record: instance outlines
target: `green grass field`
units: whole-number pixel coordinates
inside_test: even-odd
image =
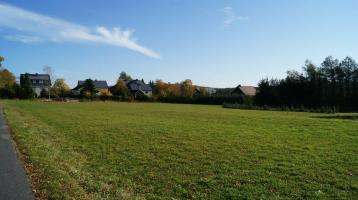
[[[277,199],[353,199],[358,197],[358,126],[357,115],[352,114],[328,115],[322,114],[240,110],[236,109],[225,109],[218,106],[185,105],[150,103],[112,103],[108,102],[80,103],[49,103],[25,101],[2,101],[7,120],[13,132],[13,136],[18,146],[39,173],[38,190],[51,199]]]

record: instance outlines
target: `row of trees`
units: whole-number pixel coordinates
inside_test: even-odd
[[[193,97],[196,92],[196,88],[193,84],[191,80],[187,79],[179,83],[166,83],[161,80],[151,81],[149,81],[149,85],[152,89],[153,90],[152,94],[153,99],[157,99],[165,97]],[[116,83],[113,87],[110,88],[110,91],[113,96],[117,96],[122,98],[123,99],[131,98],[131,94],[128,88],[127,87],[127,82],[133,79],[132,78],[132,77],[125,72],[121,72],[119,77]],[[144,84],[145,83],[143,79],[141,80]]]
[[[302,72],[294,71],[288,71],[285,79],[264,79],[259,82],[258,87],[258,92],[255,98],[255,104],[261,106],[281,107],[285,106],[292,107],[297,107],[302,106],[307,108],[332,107],[336,107],[342,110],[353,110],[358,108],[358,66],[355,60],[350,57],[347,57],[341,61],[332,57],[328,57],[318,66],[307,60]]]
[[[259,82],[257,95],[254,98],[254,106],[281,107],[302,107],[307,108],[336,107],[342,110],[358,110],[358,65],[355,60],[350,57],[346,57],[341,61],[332,57],[328,57],[318,66],[307,60],[302,72],[294,71],[288,71],[286,77],[282,79],[264,79]],[[161,80],[151,81],[149,83],[153,90],[153,100],[157,100],[167,102],[192,103],[215,104],[220,104],[224,102],[243,103],[252,101],[245,101],[244,97],[232,93],[232,89],[227,89],[219,90],[214,94],[207,94],[204,88],[193,85],[192,81],[188,79],[178,83],[166,83]],[[26,75],[19,86],[17,83],[15,77],[10,71],[2,67],[4,58],[0,56],[0,96],[12,98],[29,98],[34,97],[30,81]],[[127,87],[127,82],[133,78],[122,71],[115,85],[106,91],[100,91],[100,97],[106,99],[109,97],[125,100],[133,99],[132,95]],[[70,95],[70,89],[63,79],[57,79],[50,89],[50,94],[53,97],[66,97]],[[81,97],[92,98],[98,94],[91,79],[87,79],[81,91]],[[44,97],[49,96],[48,92],[44,91],[40,95]]]
[[[156,82],[150,82],[150,84],[153,89],[153,94],[158,97],[171,97],[175,96],[186,97],[193,97],[193,96],[196,92],[196,87],[195,87],[190,79],[187,79],[179,83],[175,83],[171,84],[172,83],[166,83],[161,80],[156,80]],[[201,90],[202,95],[206,94],[205,93],[205,90]]]
[[[199,104],[204,104],[221,105],[225,102],[230,103],[237,103],[241,104],[245,102],[245,98],[243,95],[237,94],[232,93],[232,89],[228,90],[229,89],[218,89],[214,92],[207,92],[204,87],[195,86],[189,78],[181,82],[172,84],[170,83],[165,83],[161,80],[157,80],[156,82],[150,82],[151,86],[152,84],[154,98],[159,101],[163,102],[174,103]]]

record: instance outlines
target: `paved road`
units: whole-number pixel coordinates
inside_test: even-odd
[[[33,200],[34,198],[33,194],[30,188],[29,182],[25,173],[22,163],[18,158],[16,153],[15,148],[9,133],[9,130],[4,121],[4,118],[2,110],[0,105],[0,200]]]

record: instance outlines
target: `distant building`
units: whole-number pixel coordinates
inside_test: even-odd
[[[51,88],[51,83],[50,76],[47,74],[31,74],[25,73],[27,74],[21,74],[20,77],[20,84],[24,84],[22,82],[25,80],[26,76],[28,77],[30,81],[31,87],[36,95],[39,96],[40,96],[42,90],[46,90],[48,93],[50,86]]]
[[[98,92],[95,94],[99,95],[101,92],[108,91],[109,87],[108,86],[107,81],[103,80],[93,80],[93,82],[95,89]],[[71,90],[73,94],[78,95],[80,94],[82,89],[83,89],[83,86],[85,81],[78,81],[78,83],[76,87]]]
[[[256,87],[250,86],[242,86],[240,85],[234,89],[231,93],[234,94],[242,94],[246,96],[255,96],[257,92],[257,91]]]
[[[212,95],[216,93],[217,89],[215,88],[210,87],[196,86],[194,94],[194,96],[199,96],[202,92],[203,90],[205,94],[208,95]]]
[[[131,93],[134,97],[134,98],[138,98],[144,95],[148,97],[151,97],[152,95],[152,89],[149,85],[144,83],[144,81],[136,79],[137,80],[131,80],[126,82],[128,88]]]

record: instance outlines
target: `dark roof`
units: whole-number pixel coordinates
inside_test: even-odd
[[[50,80],[50,76],[47,74],[21,74],[20,76],[22,77],[26,75],[28,76],[30,80]]]
[[[51,85],[51,82],[49,74],[31,74],[27,73],[25,74],[20,74],[20,82],[26,76],[28,76],[30,80],[31,84],[31,86],[47,86]]]
[[[131,80],[133,81],[129,81],[127,84],[128,89],[132,92],[139,91],[139,90],[142,91],[152,91],[152,88],[150,86],[139,80]]]
[[[108,85],[106,81],[104,80],[93,80],[93,83],[95,87],[95,89],[107,89],[108,87]],[[75,90],[81,88],[85,81],[78,81],[78,82],[77,86],[72,90]]]

